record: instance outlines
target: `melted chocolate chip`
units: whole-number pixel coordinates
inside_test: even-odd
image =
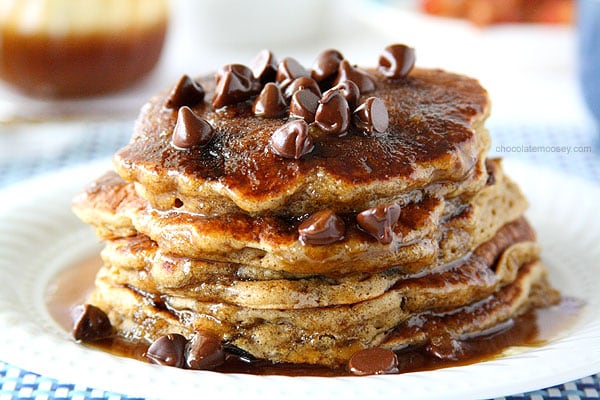
[[[185,337],[179,334],[169,334],[159,338],[151,344],[146,352],[146,356],[152,363],[162,365],[183,368],[185,364],[185,351],[187,340]]]
[[[320,97],[315,94],[311,91],[307,89],[303,89],[295,92],[291,99],[290,106],[290,116],[304,119],[304,120],[309,123],[314,122],[316,110],[318,106]]]
[[[372,348],[361,350],[353,354],[349,361],[348,366],[350,372],[356,375],[370,375],[391,374],[395,374],[399,372],[398,367],[398,360],[396,354],[391,350],[380,348]]]
[[[333,212],[332,210],[326,209],[313,214],[300,224],[298,228],[300,242],[305,245],[324,245],[331,244],[344,239],[345,233],[345,225],[342,219]]]
[[[304,89],[309,90],[320,98],[321,96],[321,91],[316,81],[309,77],[301,77],[292,81],[290,84],[285,87],[284,95],[285,99],[289,101],[294,93],[300,90]]]
[[[357,105],[358,101],[360,97],[360,91],[358,87],[354,82],[349,80],[346,80],[339,83],[324,93],[326,94],[331,91],[339,91],[346,99],[351,110],[353,110]]]
[[[393,238],[393,228],[399,218],[401,209],[399,205],[395,203],[391,203],[377,206],[361,212],[356,217],[357,222],[361,228],[374,237],[382,244],[390,244]]]
[[[343,55],[338,51],[333,49],[329,49],[322,52],[318,55],[313,64],[311,74],[312,78],[319,83],[329,78],[332,78],[337,73],[339,66],[340,62],[344,59]]]
[[[181,150],[205,146],[212,140],[215,132],[213,127],[208,122],[197,115],[187,106],[183,106],[179,110],[176,124],[173,132],[172,141],[173,148],[174,147]]]
[[[403,78],[407,76],[414,66],[416,58],[414,49],[402,44],[394,44],[385,48],[379,59],[379,70],[386,76],[392,78]]]
[[[254,59],[251,64],[251,68],[253,72],[254,76],[260,83],[264,84],[275,81],[275,78],[277,70],[277,62],[273,54],[270,50],[262,49],[257,55]]]
[[[86,341],[92,341],[107,338],[112,334],[112,326],[108,317],[102,310],[97,307],[89,304],[76,307],[73,311],[73,321],[74,321],[72,333],[73,337],[77,340]]]
[[[165,106],[171,109],[178,109],[183,106],[192,106],[201,102],[204,100],[205,94],[204,90],[201,84],[198,83],[193,80],[187,75],[183,75],[171,91],[166,101]]]
[[[337,77],[333,84],[336,85],[343,81],[348,80],[353,81],[357,85],[359,89],[361,94],[365,94],[374,91],[376,87],[373,79],[364,71],[354,67],[346,60],[342,60],[339,65]]]
[[[197,332],[190,340],[187,345],[185,350],[187,367],[196,370],[210,370],[222,365],[225,361],[225,352],[219,338],[208,333],[202,332]]]
[[[270,146],[275,154],[285,158],[290,158],[299,159],[306,154],[310,153],[314,147],[314,143],[312,138],[308,132],[308,124],[303,120],[295,120],[287,123],[274,132],[270,140]]]
[[[277,69],[276,78],[276,82],[281,84],[282,86],[286,86],[296,79],[302,77],[308,77],[310,76],[306,69],[295,59],[291,57],[285,57],[279,64]]]
[[[341,136],[347,132],[350,124],[350,109],[348,103],[343,95],[338,90],[329,92],[320,99],[315,115],[315,124],[323,131],[328,134]]]
[[[383,133],[388,129],[389,123],[389,118],[387,109],[384,102],[380,99],[376,97],[370,97],[355,109],[353,116],[353,121],[356,127],[362,132],[367,135],[371,135],[374,133]]]
[[[279,87],[275,83],[269,82],[264,87],[259,96],[255,100],[253,106],[253,111],[255,115],[267,118],[274,118],[282,116],[286,113],[287,105]]]
[[[217,109],[225,106],[247,100],[258,93],[261,88],[261,84],[254,76],[252,71],[246,66],[238,64],[231,64],[223,67],[216,73],[216,85],[215,94],[212,101],[213,108]]]

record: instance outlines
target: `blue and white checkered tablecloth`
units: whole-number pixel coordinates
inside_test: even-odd
[[[567,122],[563,123],[525,122],[511,122],[497,121],[492,118],[488,124],[493,140],[491,155],[517,159],[578,176],[600,185],[600,134],[591,124]],[[5,152],[0,158],[0,189],[33,176],[91,161],[109,157],[117,149],[129,140],[132,122],[120,122],[79,124],[68,132],[35,133],[40,142],[54,140],[54,146],[38,145],[26,158],[15,155],[7,147],[18,146],[20,139],[10,132],[11,127],[3,127],[0,133],[0,153]],[[33,399],[79,399],[83,400],[134,399],[126,395],[105,391],[100,388],[86,388],[71,382],[62,382],[32,373],[0,360],[0,400]],[[600,373],[550,388],[541,388],[537,391],[509,396],[504,399],[526,399],[537,400],[564,399],[575,400],[600,398]]]

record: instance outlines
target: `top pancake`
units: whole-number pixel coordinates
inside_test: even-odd
[[[482,125],[489,112],[488,94],[475,79],[442,71],[415,68],[406,79],[388,79],[375,70],[368,70],[376,85],[376,91],[361,95],[361,101],[373,95],[382,99],[388,110],[390,122],[387,132],[373,136],[365,136],[352,127],[344,137],[321,135],[315,140],[315,150],[298,160],[283,158],[273,153],[269,145],[269,140],[274,131],[287,122],[289,118],[261,118],[253,115],[251,100],[214,111],[210,104],[215,85],[212,78],[199,79],[207,94],[203,102],[190,108],[212,124],[217,133],[208,146],[201,149],[177,150],[170,143],[178,112],[165,106],[168,90],[154,97],[143,108],[137,120],[131,142],[114,155],[115,169],[124,180],[136,182],[138,192],[156,208],[165,210],[178,206],[182,210],[209,215],[223,214],[241,210],[254,214],[299,215],[327,208],[340,212],[361,211],[387,200],[405,203],[416,196],[434,192],[440,196],[452,196],[467,192],[474,193],[484,185],[487,178],[483,158],[489,146],[489,135]]]

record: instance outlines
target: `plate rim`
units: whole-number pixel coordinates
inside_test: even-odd
[[[325,392],[331,394],[352,385],[353,389],[351,398],[359,398],[369,394],[373,384],[386,388],[385,394],[391,396],[400,394],[414,398],[435,398],[445,389],[446,398],[490,398],[544,388],[600,372],[600,333],[594,336],[593,327],[589,338],[596,347],[588,354],[589,362],[564,371],[559,377],[549,374],[511,384],[510,388],[503,382],[487,381],[485,388],[464,385],[458,388],[448,382],[464,381],[465,377],[474,376],[486,380],[481,372],[489,369],[502,368],[502,364],[510,364],[531,356],[532,351],[481,363],[432,371],[383,376],[326,378],[318,377],[289,377],[275,376],[259,377],[251,375],[175,370],[165,368],[115,356],[74,343],[66,332],[56,332],[59,326],[46,319],[44,329],[55,330],[52,336],[45,332],[41,334],[31,331],[33,327],[6,317],[11,313],[4,308],[9,303],[3,291],[0,295],[0,322],[17,323],[6,331],[0,330],[0,338],[6,339],[9,334],[13,336],[9,341],[26,353],[23,343],[18,343],[19,336],[32,340],[36,352],[42,352],[48,343],[67,349],[74,359],[62,360],[56,349],[46,349],[49,360],[24,361],[10,346],[0,346],[0,360],[44,376],[68,382],[82,383],[90,387],[131,395],[141,395],[145,397],[177,398],[181,393],[160,389],[156,383],[140,389],[132,386],[129,380],[140,380],[140,371],[145,379],[162,377],[164,382],[165,374],[173,382],[185,383],[190,390],[207,390],[198,382],[208,380],[219,384],[220,388],[210,387],[224,395],[235,393],[234,387],[258,382],[265,383],[258,391],[254,390],[252,398],[279,394],[280,387],[286,387],[286,397],[303,398],[313,394],[320,398]],[[48,173],[0,190],[0,222],[10,217],[10,210],[24,206],[17,199],[28,192],[33,199],[47,197],[52,198],[69,196],[55,192],[43,192],[44,188],[52,187],[56,190],[68,188],[76,192],[82,189],[84,184],[106,169],[110,169],[110,162],[105,159]],[[568,180],[569,185],[591,192],[600,198],[600,189],[591,182],[559,172],[512,160],[505,160],[504,164],[508,175],[518,182],[523,171],[546,179],[551,176],[562,181]],[[90,369],[89,360],[125,372],[126,380],[118,378],[113,370],[103,376],[94,367],[95,375],[86,377],[85,373],[79,373],[83,367]],[[546,352],[571,341],[572,333],[542,347]],[[73,233],[75,242],[82,236],[94,237],[88,227],[81,223],[80,228]],[[45,271],[35,284],[38,289],[49,283],[42,281],[59,270]],[[413,385],[424,387],[431,382],[432,374],[436,379],[435,391],[430,387],[425,390],[415,391]],[[590,328],[590,322],[600,326],[600,316],[595,320],[585,321],[580,328]],[[34,308],[38,314],[43,312],[38,300]],[[84,358],[88,361],[82,365],[76,358]],[[0,279],[7,272],[0,267]],[[57,363],[63,363],[65,368],[56,368]],[[3,242],[0,234],[0,255]],[[45,249],[51,253],[55,250]]]

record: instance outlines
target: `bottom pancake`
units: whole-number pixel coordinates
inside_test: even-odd
[[[122,285],[113,285],[101,271],[98,277],[95,291],[90,299],[91,303],[106,311],[113,325],[122,336],[132,340],[152,341],[165,334],[179,333],[189,337],[196,331],[209,331],[222,338],[224,342],[238,347],[258,358],[279,362],[316,364],[331,367],[343,365],[356,351],[366,348],[381,346],[397,349],[426,343],[438,336],[457,338],[487,330],[521,313],[531,305],[537,306],[548,305],[558,301],[558,294],[545,282],[546,271],[542,263],[525,259],[519,265],[515,279],[491,294],[462,298],[458,293],[447,300],[444,309],[428,308],[430,304],[439,304],[433,300],[429,302],[411,298],[411,293],[418,294],[418,290],[413,291],[391,290],[375,299],[350,305],[287,310],[268,310],[234,306],[221,303],[208,303],[175,296],[156,296]],[[415,329],[415,320],[421,324],[422,329]]]

